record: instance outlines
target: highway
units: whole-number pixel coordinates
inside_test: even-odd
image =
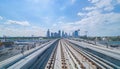
[[[95,45],[87,44],[89,43],[81,42],[77,41],[68,39],[57,39],[44,43],[43,45],[36,47],[35,48],[35,49],[30,52],[26,54],[24,52],[24,56],[23,54],[21,54],[18,56],[13,56],[15,57],[10,58],[5,61],[0,62],[0,69],[120,69],[120,51],[116,51],[108,49],[103,47],[99,47]],[[21,57],[20,55],[22,55]]]

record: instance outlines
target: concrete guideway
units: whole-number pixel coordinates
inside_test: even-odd
[[[40,49],[49,44],[55,41],[54,39],[53,41],[51,41],[41,45],[42,46],[38,46],[30,50],[23,53],[24,54],[19,54],[10,58],[5,60],[1,62],[0,63],[0,69],[4,69],[5,67],[5,69],[11,66],[12,65],[19,63],[17,62],[23,59],[29,55]]]
[[[116,64],[111,63],[104,59],[98,56],[97,55],[87,51],[82,48],[79,48],[81,47],[75,45],[71,43],[67,40],[63,39],[61,39],[60,41],[59,39],[59,43],[58,46],[54,52],[54,55],[52,65],[54,66],[50,66],[49,62],[51,59],[49,60],[47,64],[46,69],[116,69],[120,67],[115,65]]]
[[[58,46],[56,48],[53,53],[52,55],[51,53],[51,56],[47,64],[45,69],[70,69],[68,68],[67,68],[66,61],[65,54],[63,49],[61,40],[59,40]]]
[[[60,42],[59,40],[58,47],[56,53],[55,61],[54,65],[54,69],[58,69],[57,68],[61,69],[62,67],[61,62],[62,64],[61,58],[62,60],[61,55],[62,57],[61,52],[61,47]]]
[[[46,64],[48,61],[52,53],[57,46],[58,42],[58,40],[56,41],[52,44],[50,45],[52,46],[50,46],[45,50],[41,53],[43,54],[40,54],[36,60],[29,68],[30,69],[44,69],[46,65]]]
[[[113,58],[113,57],[108,56],[107,54],[101,53],[101,51],[100,50],[102,50],[101,47],[97,47],[97,50],[94,50],[95,49],[95,47],[89,46],[89,44],[88,45],[83,45],[83,43],[77,42],[78,41],[68,40],[69,42],[72,43],[73,46],[75,48],[76,47],[76,49],[78,49],[80,51],[81,50],[83,54],[85,54],[90,59],[95,62],[97,65],[99,65],[100,67],[104,67],[102,69],[105,68],[106,69],[106,68],[109,68],[109,69],[119,69],[120,68],[119,63],[120,61],[116,57]],[[104,49],[105,52],[108,52],[109,51]],[[113,54],[113,56],[115,55],[118,55],[120,57],[118,54]],[[94,48],[93,50],[92,48]],[[113,52],[113,51],[110,51]],[[79,44],[78,44],[79,43]],[[100,48],[100,49],[99,48]],[[98,51],[99,50],[99,51]],[[116,53],[116,52],[115,52]],[[106,59],[107,58],[107,59]]]
[[[71,69],[81,69],[81,67],[79,66],[81,66],[77,61],[74,55],[73,56],[73,52],[71,52],[71,51],[66,45],[65,49],[66,48],[69,58],[68,61],[73,61],[69,63],[71,64]],[[65,45],[64,44],[64,46],[65,46]]]
[[[58,46],[56,47],[51,55],[51,57],[50,57],[48,62],[45,68],[46,69],[68,69],[66,65],[66,61],[63,49],[61,43],[61,39],[58,43]]]
[[[93,60],[94,59],[96,58],[92,57],[92,60],[89,56],[85,55],[88,53],[86,53],[80,49],[79,50],[76,46],[75,48],[72,44],[71,48],[72,46],[71,50],[73,47],[73,51],[76,51],[76,53],[73,53],[77,56],[78,60],[80,60],[81,64],[85,67],[82,69],[86,68],[87,69],[106,69],[102,66],[97,62]],[[81,59],[82,59],[81,61],[79,56],[80,55],[81,55]],[[75,54],[78,53],[79,55],[77,55]],[[111,67],[110,66],[110,68],[111,68]]]
[[[70,43],[69,45],[67,41],[67,44],[65,40],[65,44],[66,46],[72,54],[76,61],[76,69],[96,69],[98,67],[95,65],[83,56],[80,52],[76,51],[76,49],[73,49],[70,45]]]
[[[79,45],[85,48],[88,48],[99,52],[109,56],[117,59],[120,60],[120,51],[113,50],[100,46],[102,47],[94,45],[83,42],[80,42],[72,40],[67,40],[69,41]]]
[[[90,44],[83,43],[79,44],[81,43],[72,40],[64,39],[57,39],[55,40],[54,40],[44,44],[45,45],[39,46],[27,52],[30,54],[26,54],[26,52],[22,54],[18,54],[21,56],[15,56],[11,58],[7,59],[9,61],[4,61],[2,64],[0,61],[0,65],[2,65],[0,69],[120,69],[120,66],[117,65],[111,62],[110,62],[106,59],[103,58],[106,57],[112,59],[112,61],[116,62],[110,56],[106,56],[101,52],[100,51],[102,51],[106,53],[109,52],[116,54],[116,55],[119,54],[119,53],[102,48],[94,46],[87,46]],[[105,57],[100,57],[103,56]],[[98,49],[99,51],[97,51]]]
[[[85,62],[86,61],[82,62],[83,60],[82,56],[76,51],[65,42],[67,41],[61,40],[60,40],[58,44],[58,48],[57,46],[56,51],[54,51],[55,54],[54,55],[54,59],[51,60],[54,61],[50,63],[51,59],[51,57],[49,60],[46,66],[46,69],[82,69],[87,68],[85,69],[90,69],[90,66],[89,67],[90,63],[88,62],[85,63]],[[95,65],[94,68],[92,67],[91,69],[95,69]],[[52,57],[53,55],[53,54],[51,55]],[[82,60],[79,60],[80,59]],[[52,65],[54,66],[51,66]]]
[[[53,69],[54,67],[54,66],[56,55],[57,52],[56,52],[58,45],[53,49],[53,52],[52,52],[50,57],[45,67],[45,69],[51,69],[49,68]]]
[[[89,63],[86,61],[85,62],[85,58],[79,53],[75,50],[69,45],[66,43],[65,44],[68,49],[72,54],[72,56],[73,54],[76,61],[77,59],[76,64],[77,62],[77,67],[80,67],[78,68],[76,69],[82,69],[87,68],[85,69],[90,69]],[[92,69],[93,69],[93,68],[92,67]]]
[[[8,68],[9,69],[25,69],[30,67],[38,57],[43,51],[44,53],[44,49],[45,50],[51,46],[51,44],[52,44],[57,40],[53,41],[47,45],[43,47],[43,48],[38,50],[32,54],[31,54],[23,59],[22,59],[13,65]]]
[[[70,56],[69,55],[68,51],[64,45],[62,40],[62,44],[61,42],[63,48],[66,60],[66,62],[68,69],[74,69],[74,64],[72,63],[74,63]]]

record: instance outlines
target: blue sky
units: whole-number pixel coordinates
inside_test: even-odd
[[[120,35],[120,0],[1,0],[0,3],[0,36],[6,35],[7,36],[29,36],[33,35],[38,36],[45,36],[46,34],[47,29],[50,29],[52,32],[60,30],[63,30],[69,33],[72,33],[74,30],[79,29],[80,29],[80,35],[84,35],[86,30],[87,32],[88,30],[88,35],[91,36],[116,36]]]

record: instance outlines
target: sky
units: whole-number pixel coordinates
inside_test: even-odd
[[[85,31],[88,31],[88,36],[119,36],[120,34],[120,0],[0,0],[0,36],[4,36],[2,35],[9,36],[32,36],[30,35],[39,36],[46,36],[46,32],[49,28],[51,32],[56,32],[59,30],[63,30],[66,32],[71,34],[74,30],[80,29],[79,35],[85,35]]]

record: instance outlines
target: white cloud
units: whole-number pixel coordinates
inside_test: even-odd
[[[4,19],[2,18],[4,17],[0,16],[0,20]]]
[[[9,20],[5,23],[8,24],[12,24],[24,26],[30,26],[30,23],[27,21],[19,21]]]
[[[101,0],[87,0],[90,1],[91,3],[95,3]]]
[[[119,30],[118,30],[120,27],[119,28],[120,24],[119,22],[120,22],[119,18],[120,20],[120,14],[118,13],[108,13],[104,14],[100,13],[99,14],[93,15],[91,15],[75,22],[65,24],[65,23],[61,25],[61,26],[63,30],[71,32],[77,29],[81,29],[81,30],[80,34],[83,35],[85,34],[84,31],[88,31],[90,36],[97,36],[101,35],[99,36],[112,35],[120,35]]]
[[[120,0],[117,0],[117,3],[120,4]]]
[[[94,10],[89,12],[85,15],[88,16],[98,16],[101,12],[102,11]]]
[[[88,31],[88,35],[93,36],[97,36],[101,35],[99,36],[114,35],[120,35],[119,31],[120,27],[119,28],[120,24],[120,13],[117,13],[113,12],[113,10],[118,3],[117,4],[117,0],[114,3],[113,0],[89,0],[92,5],[91,6],[87,6],[83,8],[84,9],[82,10],[86,12],[79,12],[77,14],[78,16],[82,16],[84,18],[79,18],[81,19],[73,22],[64,22],[64,21],[61,23],[56,25],[55,23],[54,27],[62,27],[60,28],[65,31],[71,32],[77,29],[81,29],[81,30],[80,34],[83,35],[86,33],[83,31]],[[52,28],[54,29],[56,28]]]
[[[95,10],[93,9],[99,9],[105,11],[112,11],[114,9],[115,5],[118,5],[116,4],[120,3],[118,0],[90,0],[90,4],[91,3],[94,5],[89,7],[83,8],[86,10],[93,10],[91,9]]]
[[[77,0],[71,0],[71,2],[73,5],[76,1]]]
[[[84,8],[83,10],[87,12],[83,13],[80,12],[76,14],[79,16],[83,16],[84,17],[79,20],[74,22],[73,22],[61,25],[62,29],[69,31],[72,31],[77,29],[81,29],[81,34],[85,35],[84,34],[84,32],[82,32],[87,30],[88,31],[90,36],[94,36],[98,35],[99,37],[99,35],[103,36],[108,35],[120,35],[119,31],[120,27],[119,28],[120,24],[120,13],[116,13],[112,11],[117,3],[117,1],[113,2],[112,1],[114,0],[89,0],[93,6],[89,6],[85,7]],[[108,12],[105,11],[109,11],[110,12]],[[107,12],[106,13],[105,13],[103,12]]]
[[[82,9],[88,11],[89,11],[97,9],[97,7],[93,7],[95,6],[91,7],[86,7]]]
[[[82,13],[80,12],[76,15],[81,16],[87,15],[85,14],[87,13]]]
[[[8,36],[32,36],[30,35],[39,36],[45,36],[46,32],[45,34],[46,30],[47,29],[37,26],[23,27],[19,27],[17,28],[13,26],[7,26],[5,29],[4,26],[0,25],[0,32],[2,32],[0,35],[1,36],[5,35]],[[5,24],[5,26],[6,26],[6,25]]]
[[[76,14],[79,16],[86,16],[84,17],[96,16],[100,14],[101,12],[97,10],[94,10],[86,13],[82,13],[80,12]]]
[[[103,9],[107,11],[108,10],[109,11],[114,9],[114,5],[112,4],[112,0],[100,0],[99,2],[95,3],[96,7],[101,8],[105,8]]]

